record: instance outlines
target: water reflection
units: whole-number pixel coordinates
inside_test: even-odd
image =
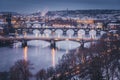
[[[66,54],[69,53],[69,49],[66,49],[66,53],[65,51]]]
[[[67,38],[65,41],[60,41],[56,43],[56,45],[59,49],[66,50],[70,50],[75,49],[80,46],[80,43],[68,40]]]
[[[48,46],[51,44],[45,41],[40,40],[36,40],[28,41],[28,47],[26,47],[22,49],[21,46],[21,42],[17,43],[15,43],[15,48],[17,49],[6,48],[8,47],[0,48],[1,53],[0,54],[1,55],[3,56],[0,56],[0,60],[1,62],[0,64],[1,68],[0,66],[0,71],[7,70],[8,70],[11,65],[15,62],[20,59],[23,59],[27,61],[27,60],[31,61],[34,65],[35,71],[39,71],[36,69],[48,68],[46,67],[53,66],[54,68],[55,64],[59,63],[58,62],[58,59],[61,59],[62,55],[69,52],[69,50],[75,49],[79,47],[80,45],[80,43],[72,41],[69,41],[69,39],[66,39],[66,41],[60,41],[56,42],[57,49],[58,48],[60,49],[57,51],[54,49],[51,50]],[[84,47],[88,47],[89,49],[90,43],[90,42],[86,43],[85,43]],[[27,34],[27,37],[35,37],[35,35]],[[62,37],[64,38],[62,35],[62,31],[61,30],[61,34],[58,35],[58,37]],[[86,36],[80,34],[81,39],[82,38],[86,37],[87,38]],[[45,37],[45,34],[41,35],[38,36],[40,37]],[[19,35],[21,36],[17,36],[22,38],[23,36],[24,35]],[[65,37],[66,38],[68,38],[68,35],[67,37],[66,35]],[[72,37],[74,36],[70,36],[69,37]],[[53,36],[48,36],[51,37]],[[29,51],[28,49],[29,47]],[[28,57],[29,55],[29,59]]]
[[[51,50],[52,58],[52,66],[55,67],[55,52],[56,52],[54,48]]]
[[[23,49],[24,53],[24,60],[27,61],[28,49],[28,47],[26,47]]]

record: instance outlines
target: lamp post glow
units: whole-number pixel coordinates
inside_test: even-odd
[[[25,47],[23,51],[24,51],[24,60],[27,61],[27,55],[28,47]]]
[[[52,66],[55,67],[55,49],[52,49],[51,53],[52,55]]]

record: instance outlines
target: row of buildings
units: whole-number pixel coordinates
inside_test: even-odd
[[[73,27],[90,28],[101,28],[109,26],[111,28],[112,28],[116,27],[120,25],[120,10],[70,10],[66,9],[68,10],[54,11],[50,11],[46,12],[43,16],[42,12],[40,12],[32,14],[27,15],[23,15],[16,13],[11,13],[13,12],[9,13],[12,14],[11,19],[11,23],[14,28],[23,27],[23,28],[25,27],[29,28],[30,27],[36,28],[37,27]],[[9,12],[0,13],[0,33],[2,33],[3,28],[4,28],[6,24],[7,26],[6,17],[3,15],[5,15]],[[42,25],[41,25],[37,22],[41,22],[46,24]],[[31,23],[34,23],[32,26]]]

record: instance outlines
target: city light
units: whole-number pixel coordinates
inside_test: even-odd
[[[24,60],[27,61],[28,59],[28,47],[25,47],[23,50],[24,56]]]
[[[48,9],[45,9],[45,10],[29,14],[7,13],[9,14],[1,13],[0,14],[0,55],[1,53],[0,59],[1,63],[0,64],[0,74],[2,76],[4,72],[5,77],[16,80],[19,79],[26,79],[26,80],[30,79],[57,80],[78,80],[76,79],[85,80],[90,80],[115,79],[115,77],[119,78],[120,73],[118,70],[120,46],[120,18],[119,20],[120,16],[118,13],[120,13],[120,10],[72,10],[48,11]],[[15,63],[12,67],[11,63],[12,64],[15,62]],[[0,76],[0,79],[5,78]],[[113,76],[111,76],[111,73],[113,73]],[[8,79],[3,79],[6,80],[10,80]],[[13,47],[17,47],[16,49]],[[16,72],[18,73],[20,74],[16,74]],[[30,67],[33,66],[32,68]]]
[[[56,54],[55,49],[53,49],[51,50],[52,58],[52,66],[55,67],[55,52]]]

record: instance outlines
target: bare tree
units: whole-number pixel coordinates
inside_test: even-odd
[[[24,60],[20,60],[16,62],[15,65],[12,66],[10,70],[10,80],[29,80],[29,78],[32,74],[31,75],[30,69],[33,68],[29,65],[31,65],[30,62]]]
[[[36,74],[36,76],[37,80],[46,80],[47,76],[46,75],[46,70],[42,69]]]

